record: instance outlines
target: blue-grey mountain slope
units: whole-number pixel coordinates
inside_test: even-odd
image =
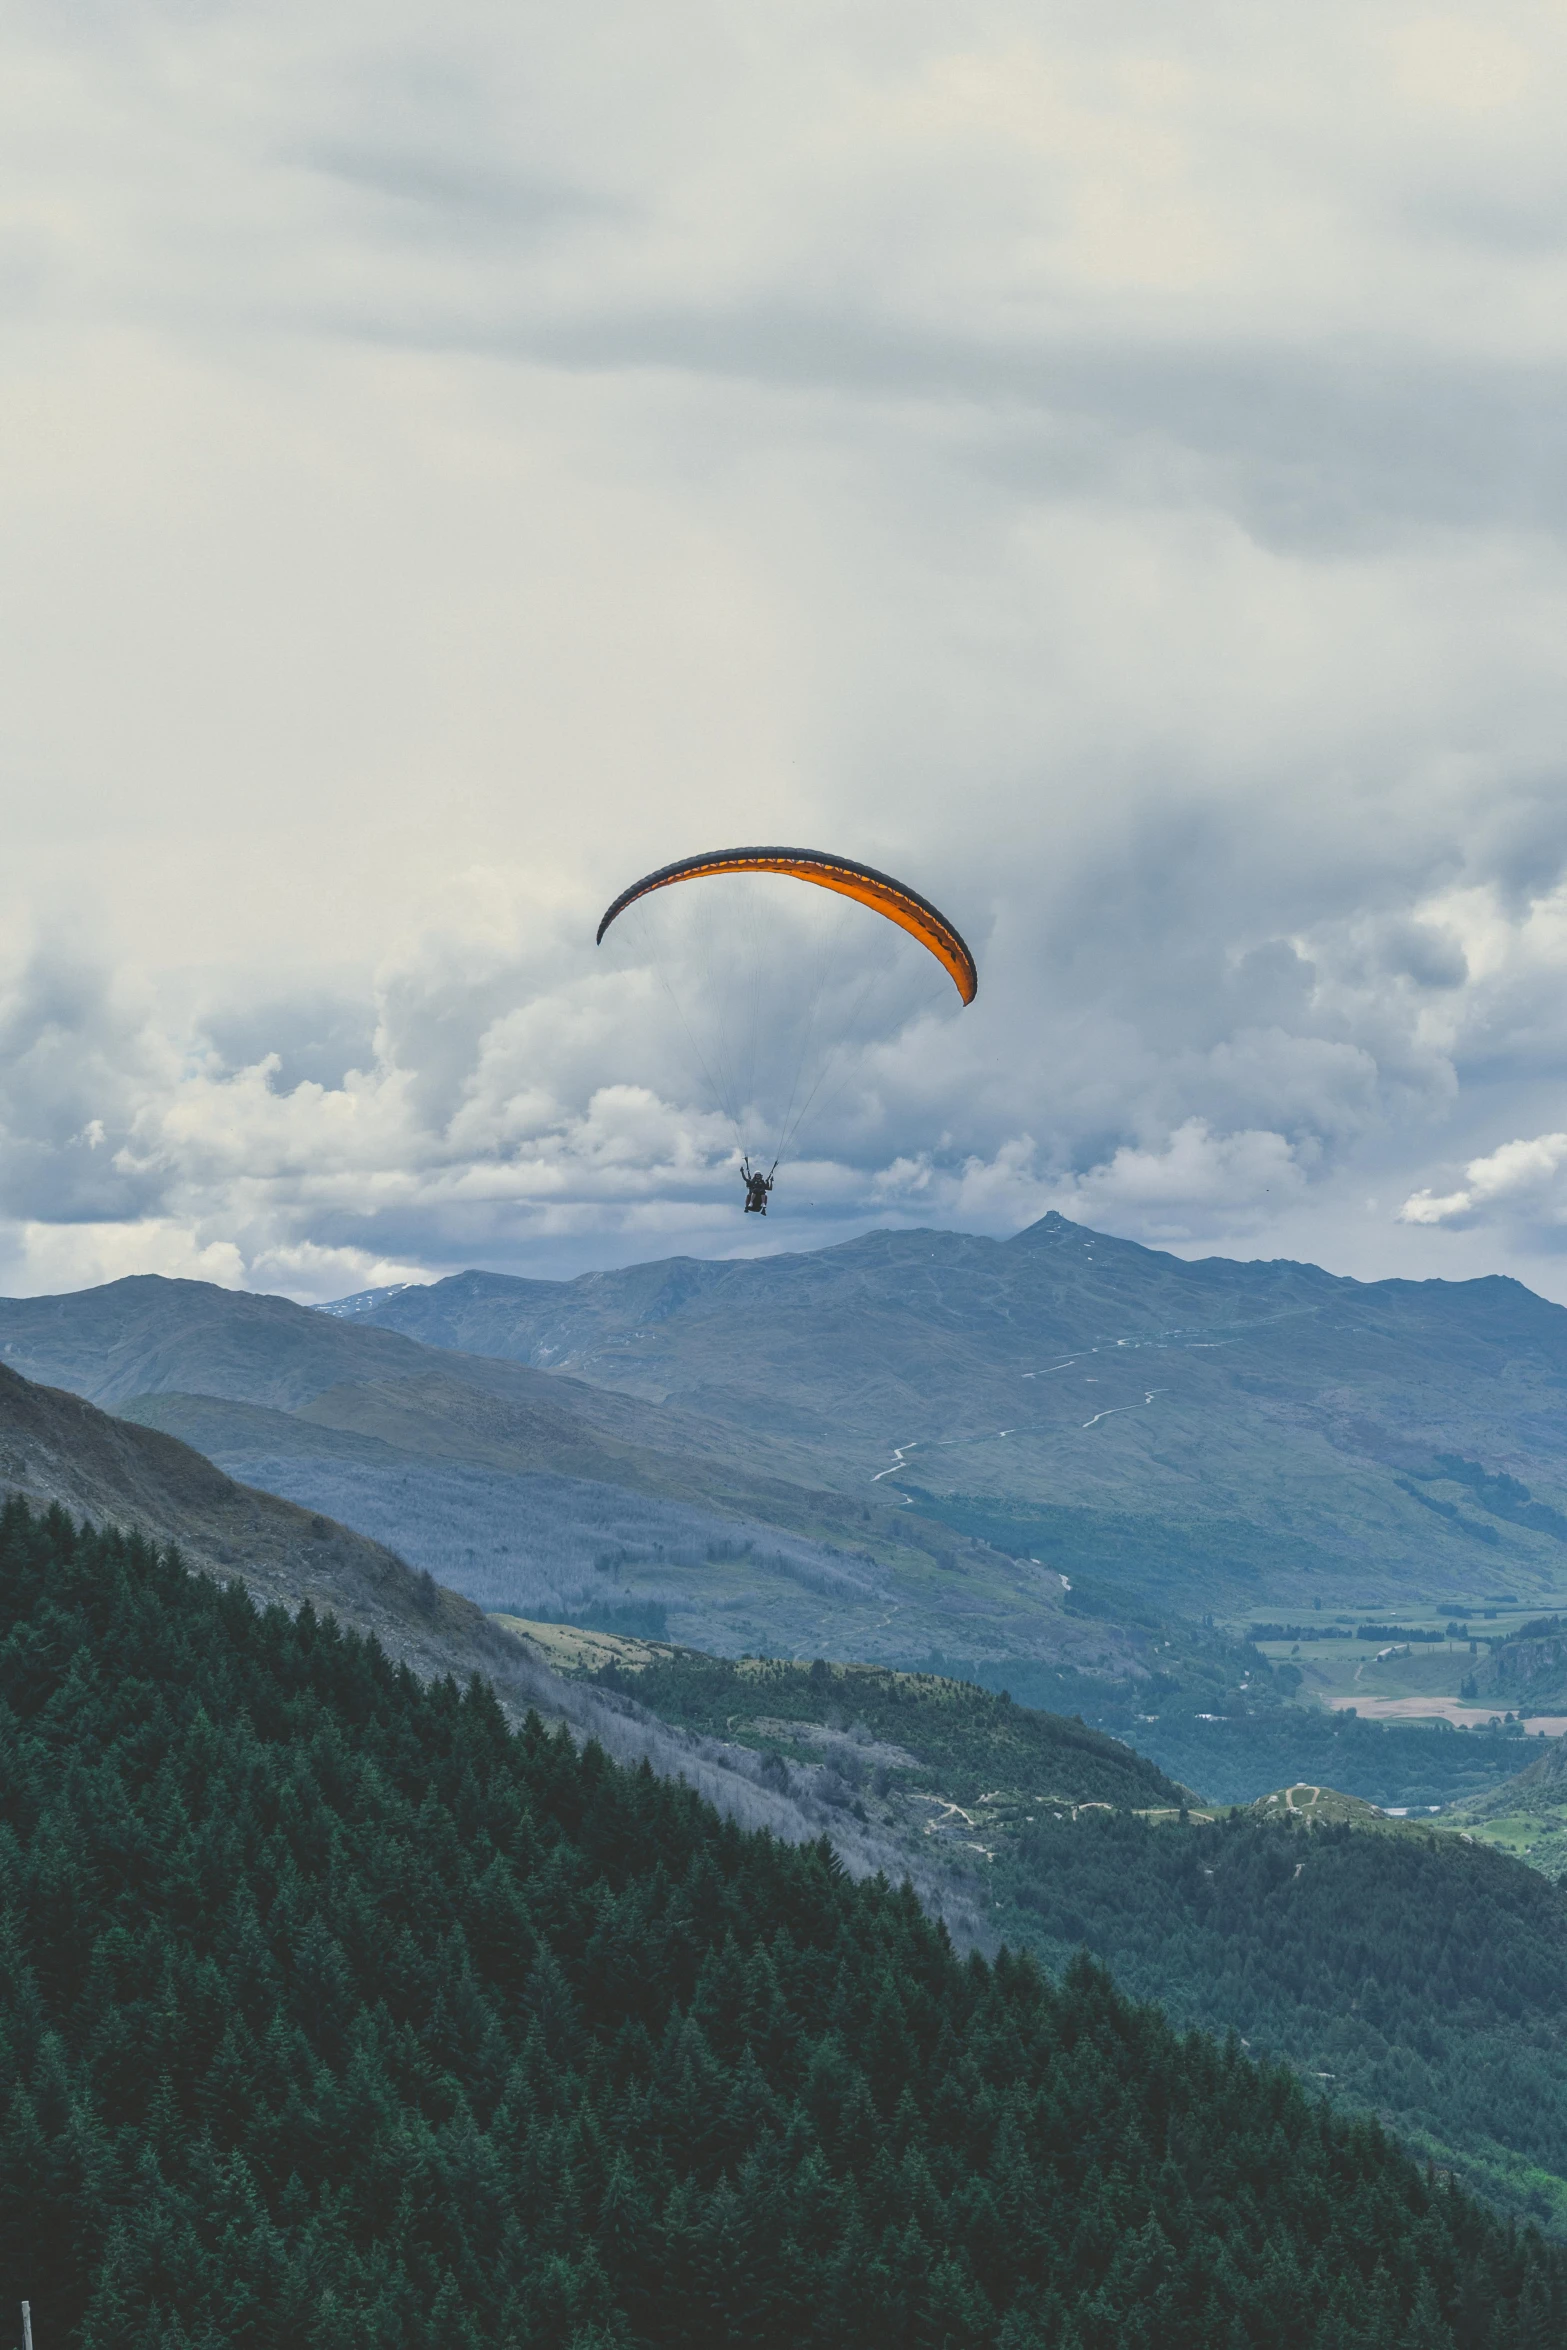
[[[511,1362],[425,1346],[405,1336],[212,1285],[141,1277],[61,1297],[0,1302],[0,1355],[25,1376],[69,1388],[196,1446],[229,1474],[355,1526],[492,1610],[607,1614],[642,1626],[660,1608],[683,1639],[731,1652],[750,1647],[877,1656],[954,1645],[975,1653],[1135,1663],[1153,1636],[1071,1618],[1059,1576],[934,1524],[787,1434],[753,1431]]]
[[[1185,1261],[1049,1217],[1004,1243],[950,1232],[884,1233],[813,1254],[714,1263],[683,1259],[551,1283],[469,1272],[431,1286],[343,1302],[354,1324],[512,1360],[682,1409],[714,1424],[808,1448],[826,1476],[896,1488],[966,1532],[1186,1612],[1304,1604],[1386,1605],[1411,1597],[1567,1590],[1567,1313],[1510,1280],[1357,1283],[1293,1262]]]

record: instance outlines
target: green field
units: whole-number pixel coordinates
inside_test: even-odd
[[[1456,1615],[1450,1606],[1430,1602],[1399,1606],[1394,1622],[1383,1609],[1337,1611],[1327,1619],[1308,1614],[1291,1628],[1300,1638],[1258,1640],[1256,1644],[1274,1669],[1294,1667],[1302,1675],[1295,1702],[1329,1704],[1446,1699],[1481,1721],[1493,1716],[1502,1721],[1514,1707],[1492,1668],[1493,1653],[1541,1619],[1542,1603],[1532,1598],[1529,1603],[1477,1608]],[[1406,1630],[1440,1639],[1370,1641],[1356,1636],[1360,1624],[1386,1622],[1390,1634]],[[1255,1619],[1230,1620],[1229,1628],[1242,1638],[1254,1627]],[[1566,1710],[1555,1700],[1540,1705],[1541,1714]],[[1462,1627],[1459,1637],[1449,1637],[1447,1628],[1456,1621]]]

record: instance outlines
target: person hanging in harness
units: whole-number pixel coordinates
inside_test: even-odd
[[[773,1187],[775,1169],[764,1175],[758,1170],[752,1170],[748,1157],[743,1160],[741,1173],[746,1187],[745,1212],[766,1215],[768,1197]]]

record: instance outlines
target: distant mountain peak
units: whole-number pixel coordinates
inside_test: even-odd
[[[349,1319],[371,1313],[412,1288],[427,1286],[421,1283],[401,1282],[352,1294],[335,1300],[320,1303],[314,1310],[338,1318]]]
[[[1143,1257],[1150,1257],[1168,1253],[1149,1249],[1143,1244],[1100,1231],[1067,1218],[1054,1209],[1016,1233],[1004,1245],[1013,1248],[1052,1244],[1079,1245],[1087,1254],[1099,1249]]]
[[[1051,1210],[1010,1237],[1014,1243],[1057,1237],[1070,1234],[1088,1241],[1097,1241],[1107,1237],[1068,1219],[1055,1210]]]

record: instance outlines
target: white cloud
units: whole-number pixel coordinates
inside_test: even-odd
[[[941,1178],[928,1160],[899,1160],[878,1179],[875,1192],[892,1206],[925,1201],[939,1203],[943,1221],[1006,1229],[1031,1221],[1051,1209],[1109,1231],[1160,1243],[1192,1243],[1221,1233],[1230,1239],[1263,1229],[1271,1218],[1300,1199],[1306,1187],[1309,1152],[1301,1153],[1278,1133],[1252,1130],[1215,1135],[1200,1118],[1186,1121],[1158,1149],[1123,1145],[1103,1162],[1066,1177],[1042,1172],[1037,1145],[1029,1135],[1010,1139],[989,1162],[971,1158],[955,1176]]]
[[[1466,1165],[1462,1187],[1440,1197],[1426,1187],[1413,1194],[1400,1209],[1401,1221],[1417,1225],[1508,1220],[1546,1225],[1567,1224],[1567,1136],[1558,1132],[1512,1141]]]
[[[1161,1150],[1121,1147],[1108,1163],[1061,1187],[1061,1196],[1082,1220],[1163,1240],[1192,1240],[1247,1227],[1257,1230],[1299,1198],[1306,1185],[1309,1157],[1279,1133],[1252,1129],[1215,1136],[1199,1118],[1180,1126]]]

